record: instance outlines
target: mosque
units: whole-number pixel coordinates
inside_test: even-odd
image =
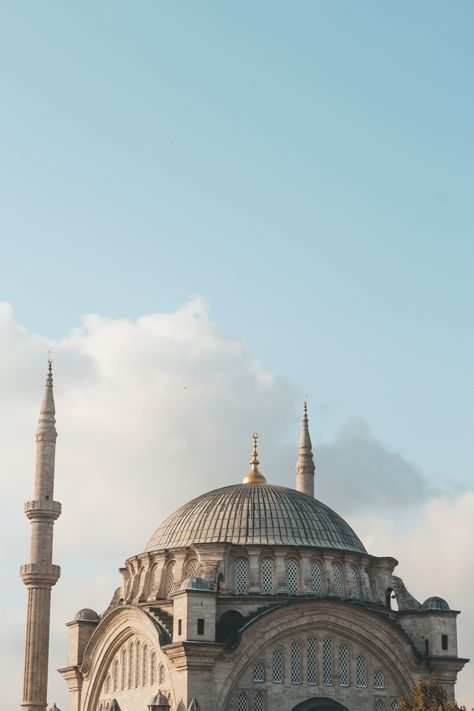
[[[202,495],[185,504],[159,525],[142,551],[129,558],[120,570],[122,581],[106,610],[100,613],[84,607],[68,624],[68,659],[60,671],[69,689],[69,711],[398,711],[398,697],[409,692],[419,679],[435,674],[452,701],[457,675],[467,661],[457,655],[456,612],[439,596],[419,603],[395,574],[396,559],[371,555],[351,527],[335,512],[314,497],[315,468],[305,404],[297,457],[295,488],[272,485],[260,470],[255,433],[250,468],[242,483],[234,483]],[[56,433],[52,371],[50,362],[36,437],[37,457],[34,499],[24,506],[32,525],[30,562],[20,569],[28,594],[23,704],[23,711],[46,711],[47,699],[50,590],[59,578],[60,568],[52,563],[53,525],[62,508],[53,498]]]

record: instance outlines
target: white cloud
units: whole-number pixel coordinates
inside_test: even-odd
[[[417,520],[407,529],[379,516],[365,516],[354,522],[355,527],[371,553],[377,555],[392,555],[400,561],[395,573],[402,577],[409,591],[421,602],[433,595],[446,599],[452,609],[461,610],[461,614],[458,618],[458,652],[461,657],[474,658],[474,611],[472,603],[472,592],[474,588],[474,567],[472,563],[472,548],[474,540],[474,490],[461,493],[456,499],[437,498],[425,504],[418,512]],[[474,675],[471,663],[460,674],[457,690],[458,701],[470,709],[474,700]]]
[[[293,385],[265,370],[236,339],[226,338],[211,321],[203,301],[196,298],[175,313],[146,315],[134,321],[88,316],[68,338],[56,343],[28,333],[16,324],[8,304],[0,304],[0,344],[3,366],[0,372],[0,410],[3,440],[0,450],[1,493],[0,552],[7,574],[0,591],[4,620],[0,630],[0,683],[5,707],[18,706],[21,684],[26,592],[16,571],[28,555],[29,524],[22,514],[23,502],[32,497],[34,466],[34,433],[42,391],[47,350],[51,349],[54,360],[58,437],[55,496],[63,505],[63,514],[56,524],[54,561],[62,565],[62,577],[53,592],[51,648],[50,700],[67,707],[65,684],[54,669],[66,663],[66,623],[80,607],[89,606],[103,611],[120,580],[117,569],[127,557],[141,551],[158,523],[181,503],[206,490],[239,481],[247,473],[251,433],[259,430],[262,469],[272,481],[293,485],[295,449],[284,444],[300,408],[300,393]],[[465,610],[460,627],[472,632],[474,621],[467,594],[474,582],[443,540],[438,518],[456,542],[457,550],[466,554],[472,535],[472,501],[467,493],[455,503],[438,499],[421,510],[419,522],[405,533],[387,519],[366,519],[371,510],[391,509],[389,492],[393,489],[381,476],[396,477],[396,510],[412,494],[418,503],[431,495],[430,487],[417,469],[386,449],[358,422],[345,429],[335,443],[320,447],[317,454],[321,491],[326,491],[334,508],[354,512],[362,508],[351,504],[363,501],[367,513],[355,527],[372,551],[401,556],[408,586],[417,597],[424,588],[417,555],[433,568],[426,572],[426,580],[437,581],[439,565],[452,572],[452,590],[429,590],[425,594],[445,594],[449,601]],[[425,554],[432,534],[437,542],[437,557]]]

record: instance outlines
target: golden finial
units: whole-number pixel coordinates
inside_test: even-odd
[[[259,470],[258,467],[259,462],[258,458],[257,447],[258,433],[254,432],[253,435],[253,444],[252,457],[250,461],[251,467],[250,471],[244,479],[243,483],[247,484],[252,483],[266,483],[266,479]]]

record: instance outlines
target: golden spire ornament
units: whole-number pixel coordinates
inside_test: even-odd
[[[253,444],[252,457],[250,461],[251,468],[247,476],[243,479],[243,483],[246,484],[258,483],[265,484],[266,480],[262,473],[258,470],[259,459],[258,461],[257,446],[258,434],[253,432]]]

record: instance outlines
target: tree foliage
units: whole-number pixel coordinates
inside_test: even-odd
[[[464,707],[460,707],[455,703],[451,703],[447,701],[447,694],[436,678],[432,677],[428,683],[421,679],[409,695],[403,698],[399,699],[398,706],[399,711],[466,711]]]

